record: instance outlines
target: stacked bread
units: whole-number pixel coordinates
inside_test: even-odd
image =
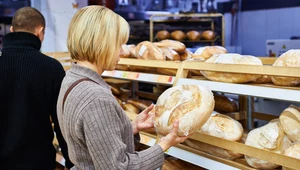
[[[226,96],[218,94],[214,94],[215,105],[214,110],[215,111],[222,113],[229,113],[236,112],[238,111],[238,107],[237,102],[230,98]]]
[[[283,154],[292,144],[292,142],[284,132],[284,130],[279,120],[277,119],[271,121],[266,125],[259,128],[257,128],[249,132],[245,144],[254,147],[281,154]],[[245,156],[247,163],[251,166],[255,168],[264,169],[273,169],[279,167],[277,164],[256,158],[248,156]]]
[[[199,132],[205,134],[213,136],[232,141],[239,141],[242,139],[243,133],[243,128],[239,122],[233,119],[228,116],[215,112],[213,112],[208,120],[201,128]],[[194,140],[188,138],[185,142],[187,145],[198,150],[223,158],[232,160],[243,156],[242,154],[238,153],[218,147],[209,144]]]
[[[293,67],[300,67],[300,49],[296,50],[290,50],[284,53],[274,62],[273,66]],[[287,86],[297,86],[299,83],[300,85],[300,78],[290,77],[272,76],[271,78],[273,83],[276,85]]]
[[[179,120],[179,125],[178,136],[186,136],[191,134],[195,132],[201,128],[203,124],[207,121],[214,107],[214,100],[212,92],[206,87],[199,85],[182,85],[170,88],[165,91],[159,97],[156,104],[155,111],[154,126],[157,133],[161,135],[167,135],[172,130],[173,124],[175,120]]]
[[[231,53],[227,53],[229,54],[217,54],[205,61],[206,63],[225,64],[229,64],[248,65],[263,65],[260,59],[256,57],[248,55],[243,55]],[[254,81],[262,76],[260,75],[246,74],[232,73],[228,73],[209,71],[201,71],[202,74],[207,78],[214,81],[228,82],[231,83],[245,83],[253,81]]]
[[[300,143],[296,143],[294,144],[290,147],[284,152],[284,155],[294,158],[299,159],[300,162]],[[283,170],[292,170],[294,169],[283,167]]]

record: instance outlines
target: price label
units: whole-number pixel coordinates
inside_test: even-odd
[[[129,79],[138,79],[139,77],[139,73],[129,73],[128,76]]]
[[[169,76],[159,76],[158,75],[157,82],[164,83],[168,83],[172,82],[173,77]]]
[[[128,72],[123,72],[121,76],[123,78],[128,78]]]

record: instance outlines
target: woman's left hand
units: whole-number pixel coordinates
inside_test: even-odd
[[[154,115],[155,114],[149,114],[150,111],[154,108],[154,104],[151,104],[151,105],[140,113],[139,114],[135,120],[133,122],[132,120],[133,134],[137,134],[139,131],[147,129],[154,127],[153,119]]]

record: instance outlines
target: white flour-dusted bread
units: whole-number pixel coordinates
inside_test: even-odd
[[[215,54],[223,54],[227,53],[227,51],[224,47],[220,46],[204,46],[206,47],[201,47],[196,50],[193,55],[192,55],[194,59],[204,59],[204,60],[208,59],[214,55]]]
[[[292,105],[291,106],[285,109],[281,114],[279,118],[280,120],[280,122],[284,131],[289,138],[291,140],[294,142],[300,142],[300,108]]]
[[[202,127],[199,132],[205,134],[217,137],[228,140],[235,141],[240,141],[243,135],[243,128],[239,122],[233,119],[228,116],[221,114],[217,112],[213,112],[208,120]],[[242,154],[238,153],[218,147],[198,141],[190,139],[186,139],[185,143],[192,148],[203,151],[216,156],[232,160],[243,156]]]
[[[155,60],[166,60],[166,56],[164,54],[161,50],[160,48],[159,48],[154,44],[148,41],[142,41],[144,42],[140,42],[136,47],[136,56],[138,59]]]
[[[166,135],[171,132],[173,126],[174,120],[179,120],[179,125],[178,136],[186,136],[195,132],[201,128],[203,124],[207,121],[214,108],[214,99],[213,94],[209,88],[199,85],[182,85],[180,86],[172,87],[163,92],[159,97],[156,104],[154,123],[154,126],[157,133],[162,135]]]
[[[237,121],[228,116],[224,115],[214,111],[211,115],[207,122],[202,126],[199,132],[205,134],[213,136],[232,141],[238,141],[242,138],[243,134],[243,128],[241,124]]]
[[[286,135],[285,135],[280,123],[278,119],[276,119],[271,121],[266,125],[261,127],[250,131],[247,137],[245,144],[251,146],[262,149],[277,153],[279,154],[283,154],[286,149],[292,145],[292,143]],[[255,168],[264,169],[273,169],[279,166],[279,165],[252,157],[247,156],[245,155],[246,160],[249,165]]]
[[[248,65],[263,65],[260,59],[256,57],[248,55],[242,55],[233,53],[230,53],[226,54],[216,54],[204,62],[207,62],[205,63],[225,64],[229,64]],[[254,81],[260,77],[262,76],[260,75],[248,74],[232,73],[228,73],[209,71],[201,71],[202,74],[207,78],[211,80],[216,81],[234,83],[244,83],[252,81]]]
[[[299,159],[300,162],[300,143],[295,143],[297,144],[294,144],[290,147],[284,152],[284,155],[298,159]],[[283,170],[292,170],[294,169],[283,167]]]
[[[300,67],[300,49],[296,49],[298,50],[290,50],[284,53],[274,62],[273,66],[293,67]],[[272,77],[271,78],[273,83],[277,85],[286,86],[295,86],[299,84],[300,82],[300,78],[292,77],[288,77],[274,76]]]

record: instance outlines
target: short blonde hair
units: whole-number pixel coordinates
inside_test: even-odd
[[[106,7],[100,6],[88,6],[79,10],[73,17],[70,23],[68,32],[67,45],[72,59],[80,61],[87,61],[94,64],[99,67],[103,70],[109,69],[112,65],[113,58],[117,56],[121,49],[122,44],[126,44],[128,40],[129,36],[129,25],[126,20]]]

